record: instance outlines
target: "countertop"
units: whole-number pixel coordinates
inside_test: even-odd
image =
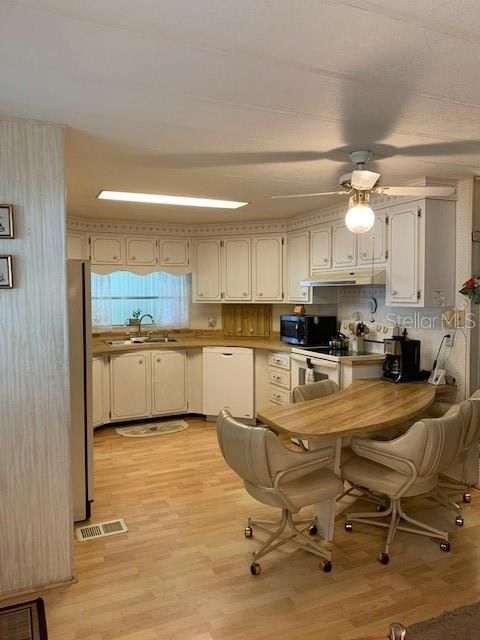
[[[133,351],[139,351],[165,349],[171,350],[199,348],[210,346],[241,347],[291,353],[292,346],[283,342],[276,336],[265,338],[233,337],[216,335],[215,337],[172,334],[171,337],[177,338],[178,342],[163,343],[159,342],[147,343],[136,343],[110,346],[104,343],[108,339],[123,339],[124,336],[118,335],[98,336],[92,338],[92,356],[118,354]],[[341,363],[350,366],[362,364],[372,364],[383,363],[384,357],[380,354],[361,355],[357,356],[351,354],[340,357]]]
[[[363,434],[405,422],[417,416],[432,404],[437,393],[443,393],[449,388],[444,385],[437,386],[422,382],[416,382],[397,384],[380,379],[354,380],[350,386],[332,395],[304,402],[280,406],[268,406],[260,408],[257,412],[258,419],[270,426],[276,431],[286,434],[290,437],[309,439],[328,437],[340,437]]]
[[[198,348],[210,346],[241,347],[275,351],[291,352],[291,347],[277,338],[251,338],[245,337],[239,338],[224,336],[209,337],[207,336],[192,336],[177,334],[170,336],[179,340],[175,342],[162,343],[160,342],[146,343],[135,343],[131,344],[110,346],[104,343],[111,337],[94,337],[92,340],[92,352],[93,356],[139,351],[165,349],[172,350]],[[112,339],[122,339],[122,337],[117,335]]]

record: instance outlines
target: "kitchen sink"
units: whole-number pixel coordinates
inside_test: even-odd
[[[134,344],[162,343],[168,343],[179,342],[181,339],[166,337],[149,337],[137,342],[138,341],[126,339],[110,340],[104,341],[105,344],[109,346],[120,346]]]

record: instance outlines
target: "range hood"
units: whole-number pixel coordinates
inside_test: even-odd
[[[384,285],[386,282],[386,272],[385,268],[377,268],[361,267],[346,271],[334,271],[313,273],[308,280],[301,281],[300,285],[304,287],[349,286],[372,285]]]

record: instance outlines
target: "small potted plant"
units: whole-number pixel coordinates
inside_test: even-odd
[[[468,297],[473,304],[480,304],[480,278],[472,277],[463,284],[463,285],[459,292]]]
[[[131,318],[128,319],[128,325],[131,326],[138,326],[139,324],[139,319],[141,315],[141,311],[142,310],[138,309],[134,311],[133,311],[131,315]]]

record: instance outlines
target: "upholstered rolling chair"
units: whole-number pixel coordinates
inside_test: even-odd
[[[480,438],[480,390],[476,390],[470,398],[471,404],[460,403],[465,421],[464,437],[458,457],[449,468],[439,470],[443,475],[439,483],[439,488],[456,491],[463,491],[463,503],[470,503],[471,499],[470,488],[477,481],[478,467],[478,458]],[[426,410],[426,417],[439,417],[446,414],[454,405],[447,404],[442,402],[436,402]],[[445,505],[457,510],[457,517],[461,518],[462,514],[460,506],[443,493],[444,499],[448,504]],[[462,477],[458,480],[454,479],[450,474],[455,471]],[[467,470],[473,466],[475,470],[473,474]]]
[[[471,409],[469,413],[464,410],[466,425],[462,446],[457,458],[450,467],[440,470],[443,474],[439,485],[442,489],[451,490],[458,492],[463,491],[463,503],[471,503],[470,487],[478,482],[478,463],[480,436],[480,390],[476,390],[470,398],[471,402]],[[444,410],[447,405],[436,403],[435,410],[439,412]],[[459,505],[447,498],[451,505],[455,505],[457,509],[460,509]],[[460,479],[455,479],[452,475]]]
[[[328,379],[297,386],[293,389],[292,396],[294,403],[298,403],[313,400],[331,395],[339,391],[338,385],[332,380]],[[304,450],[309,450],[308,441],[292,438],[291,441]]]
[[[258,529],[268,534],[267,540],[252,554],[251,573],[257,576],[261,570],[258,560],[286,542],[294,543],[301,548],[323,559],[321,567],[327,572],[331,570],[331,552],[328,547],[317,544],[312,536],[316,533],[316,523],[310,519],[307,523],[294,521],[293,516],[303,507],[334,498],[342,491],[342,483],[336,475],[326,468],[331,462],[334,453],[333,448],[326,448],[315,451],[303,452],[290,450],[283,446],[275,433],[264,426],[247,426],[233,419],[229,413],[223,410],[219,414],[217,421],[217,435],[221,451],[227,463],[243,480],[247,491],[252,497],[264,504],[281,509],[282,515],[277,523],[249,520],[244,534],[247,538],[252,537],[254,530]],[[291,530],[291,534],[281,537],[288,524]]]
[[[376,493],[386,496],[389,500],[389,507],[384,512],[347,513],[345,527],[347,531],[351,531],[355,522],[388,528],[384,550],[379,554],[378,559],[382,564],[388,564],[390,546],[397,530],[418,534],[439,540],[442,551],[450,551],[448,532],[437,529],[428,524],[409,517],[402,507],[405,498],[431,494],[437,487],[439,469],[448,466],[458,453],[459,445],[463,437],[464,419],[459,407],[453,407],[446,415],[439,418],[427,418],[417,422],[403,435],[391,441],[377,441],[373,439],[353,437],[351,445],[356,455],[349,459],[342,467],[342,476],[353,485],[360,488],[365,487]],[[412,526],[399,525],[403,521]]]
[[[295,403],[307,401],[331,395],[339,391],[338,385],[332,380],[328,379],[298,386],[293,389],[293,399]]]

